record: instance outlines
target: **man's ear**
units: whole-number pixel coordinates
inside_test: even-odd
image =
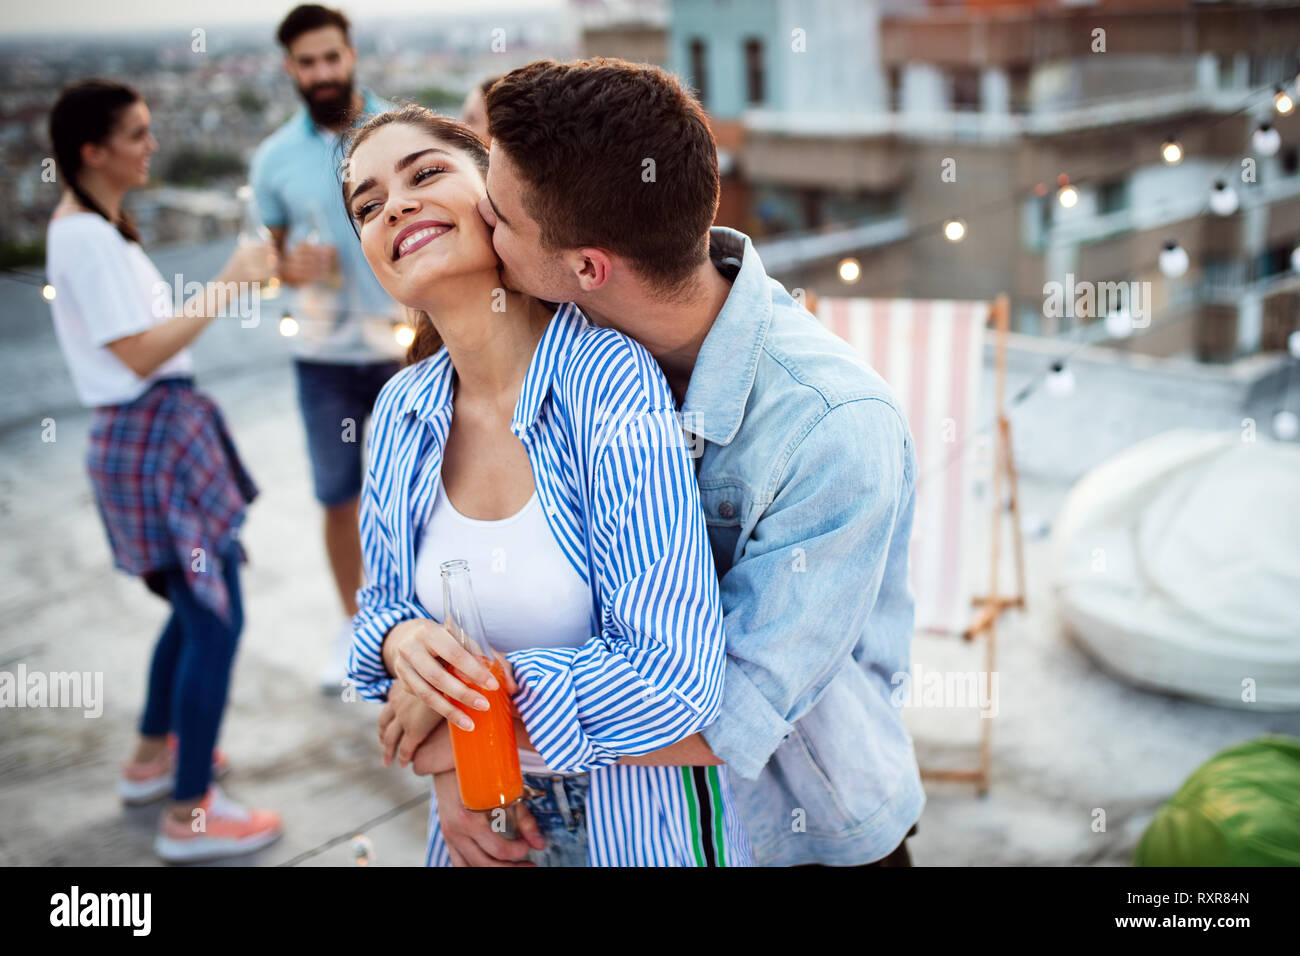
[[[614,266],[612,259],[606,251],[593,247],[585,247],[566,253],[566,264],[573,270],[581,290],[585,292],[597,291],[606,285],[612,277]]]

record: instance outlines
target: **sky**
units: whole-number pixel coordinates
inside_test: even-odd
[[[277,22],[298,0],[235,0],[48,0],[36,4],[28,0],[0,0],[0,35],[77,33],[118,32],[172,27],[191,28],[217,24]],[[323,0],[325,5],[338,7],[356,22],[407,15],[417,15],[424,19],[442,13],[453,15],[490,13],[495,10],[507,12],[562,8],[565,0],[371,0],[334,2]]]

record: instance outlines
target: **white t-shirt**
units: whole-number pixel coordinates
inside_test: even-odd
[[[143,331],[173,317],[171,288],[138,244],[125,239],[112,224],[94,212],[64,214],[50,223],[47,233],[46,274],[56,293],[51,305],[56,333],[81,403],[90,407],[126,403],[142,395],[155,379],[192,374],[192,360],[188,349],[183,349],[144,378],[139,377],[108,348],[106,344]],[[168,290],[165,297],[159,294],[164,287]]]
[[[471,519],[455,511],[440,484],[417,550],[415,585],[417,599],[437,622],[444,620],[440,563],[461,558],[468,562],[475,596],[492,650],[507,654],[517,650],[540,647],[581,647],[592,635],[592,603],[589,588],[568,561],[551,533],[536,491],[520,512],[500,520]],[[523,772],[555,774],[534,751],[520,750],[520,761]]]

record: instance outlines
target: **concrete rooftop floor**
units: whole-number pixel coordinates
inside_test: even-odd
[[[235,798],[280,810],[287,821],[284,839],[240,864],[352,865],[351,836],[366,833],[377,865],[418,865],[423,857],[428,781],[380,764],[374,724],[379,705],[325,698],[316,688],[316,673],[340,618],[324,558],[290,370],[270,319],[255,338],[226,328],[195,350],[201,386],[218,400],[262,494],[252,507],[244,537],[251,562],[244,570],[246,622],[220,742],[233,766],[223,785]],[[142,702],[148,658],[168,608],[137,581],[114,570],[82,464],[88,415],[65,402],[67,389],[44,379],[38,401],[10,392],[0,444],[0,669],[103,671],[105,712],[93,720],[72,709],[12,709],[0,714],[0,865],[158,865],[150,847],[159,809],[123,809],[113,789],[117,768],[130,750]],[[1193,769],[1223,747],[1263,733],[1300,734],[1300,715],[1229,710],[1132,688],[1108,675],[1061,631],[1046,579],[1047,536],[1027,537],[1028,610],[1008,612],[999,629],[999,712],[993,724],[994,772],[991,792],[981,799],[966,784],[927,782],[928,804],[911,847],[917,865],[1124,864],[1148,820]],[[1084,388],[1073,402],[1053,413],[1028,403],[1016,413],[1021,462],[1053,462],[1064,445],[1078,446],[1076,423],[1087,422],[1122,447],[1147,432],[1181,424],[1231,425],[1242,410],[1215,400],[1212,414],[1190,412],[1187,399],[1146,400],[1137,426],[1127,396],[1116,397],[1112,423]],[[907,711],[923,766],[962,760],[981,720],[974,711]],[[1068,466],[1027,468],[1021,478],[1022,512],[1050,521],[1086,462],[1076,456]],[[947,638],[918,637],[913,662],[924,668],[981,669],[982,649]],[[47,344],[27,342],[3,363],[33,370],[36,355],[54,375]],[[56,420],[57,442],[42,443],[40,418]],[[1109,449],[1095,440],[1086,457],[1100,461]],[[1106,812],[1106,832],[1091,828],[1097,807]]]

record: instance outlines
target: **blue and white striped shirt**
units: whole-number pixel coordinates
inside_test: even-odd
[[[592,592],[592,636],[583,646],[528,649],[508,654],[520,689],[514,700],[538,752],[554,770],[591,773],[587,824],[591,865],[751,865],[750,847],[732,799],[726,768],[643,767],[614,764],[619,757],[656,751],[701,730],[717,716],[722,699],[725,651],[719,590],[693,470],[668,386],[652,357],[633,341],[612,329],[593,327],[575,306],[567,303],[552,318],[529,365],[511,425],[529,455],[538,495],[556,542]],[[367,586],[359,592],[350,672],[364,698],[383,701],[392,683],[379,653],[385,634],[402,620],[430,617],[415,595],[416,550],[434,498],[453,410],[453,370],[446,348],[393,377],[375,404],[360,518]],[[426,863],[449,865],[434,809]]]

